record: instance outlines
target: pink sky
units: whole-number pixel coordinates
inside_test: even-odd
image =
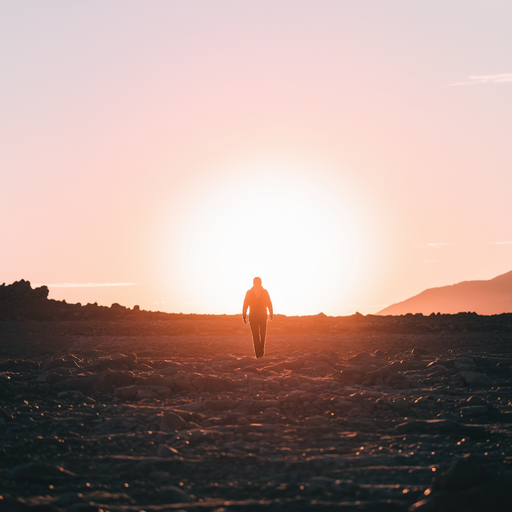
[[[394,1],[196,1],[20,2],[5,0],[0,6],[0,191],[0,283],[23,279],[50,286],[50,297],[71,302],[118,303],[175,312],[237,313],[254,275],[260,274],[274,299],[276,312],[287,314],[331,314],[371,313],[430,288],[472,279],[489,279],[512,269],[512,150],[512,3],[504,1],[466,0]],[[255,212],[259,204],[268,214],[261,219]]]

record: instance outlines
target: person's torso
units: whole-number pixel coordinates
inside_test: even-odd
[[[250,315],[255,316],[266,316],[267,312],[268,300],[268,294],[266,290],[262,288],[256,291],[254,288],[249,291],[249,301]]]

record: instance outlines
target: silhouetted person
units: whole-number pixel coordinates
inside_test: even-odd
[[[249,322],[253,338],[255,354],[257,358],[263,357],[265,344],[267,321],[267,308],[270,315],[270,320],[273,320],[273,306],[268,291],[262,287],[262,279],[256,276],[253,281],[253,287],[247,291],[243,305],[243,310],[242,314],[244,322],[247,323],[247,311],[249,307]]]

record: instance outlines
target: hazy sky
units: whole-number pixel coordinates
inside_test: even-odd
[[[342,315],[374,312],[430,288],[466,280],[487,279],[512,270],[512,1],[504,0],[163,1],[1,1],[0,10],[0,284],[22,279],[50,286],[50,298],[123,305],[177,312],[237,313],[254,276],[259,274],[272,295],[277,313]]]

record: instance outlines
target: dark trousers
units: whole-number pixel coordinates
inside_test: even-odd
[[[264,353],[265,340],[266,336],[267,318],[249,318],[250,327],[252,332],[255,354],[257,358],[263,357]]]

